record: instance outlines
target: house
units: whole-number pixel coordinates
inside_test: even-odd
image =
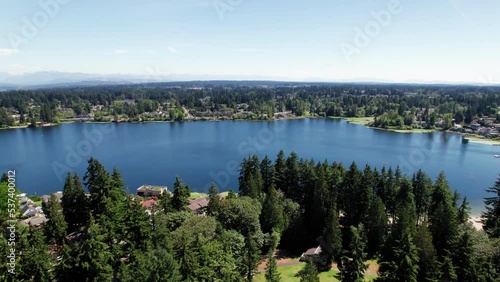
[[[30,218],[24,221],[22,221],[26,224],[37,228],[42,226],[42,225],[48,221],[48,219],[44,216],[46,215],[40,215],[42,216],[34,217]]]
[[[138,188],[137,189],[137,196],[146,197],[154,197],[152,196],[160,197],[158,196],[165,194],[163,193],[168,193],[168,188],[165,186],[164,186],[143,185]]]
[[[306,261],[311,260],[315,261],[320,259],[321,254],[322,250],[320,246],[317,247],[309,249],[301,255],[300,260],[301,261]]]
[[[50,195],[43,195],[42,197],[41,195],[42,206],[45,207],[47,205],[50,198]],[[59,202],[60,204],[62,201],[63,193],[61,191],[57,191],[59,192],[53,193],[55,195]]]
[[[200,197],[200,198],[192,200],[189,200],[188,208],[193,211],[197,214],[204,214],[205,210],[208,205],[209,201],[209,198],[205,197]]]
[[[35,207],[27,205],[25,205],[21,207],[20,212],[21,216],[26,217],[32,217],[38,214],[38,210]]]
[[[26,204],[28,201],[28,197],[27,199],[26,193],[22,193],[18,195],[17,196],[19,203],[21,206]]]

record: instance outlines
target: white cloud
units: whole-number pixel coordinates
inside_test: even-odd
[[[116,54],[124,54],[129,53],[129,50],[123,49],[119,49],[112,51]]]
[[[14,49],[0,48],[0,56],[11,56],[19,53],[20,51],[16,49]]]
[[[174,47],[170,46],[169,45],[168,50],[169,52],[173,53],[177,53],[177,51]]]

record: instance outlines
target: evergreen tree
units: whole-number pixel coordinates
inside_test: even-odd
[[[457,281],[458,275],[457,277],[455,266],[454,266],[452,261],[451,256],[447,250],[445,250],[445,252],[442,257],[442,261],[440,264],[440,274],[439,281],[446,282],[450,282]]]
[[[3,171],[2,176],[0,180],[0,183],[8,183],[8,180],[9,178],[6,172],[4,172]]]
[[[342,235],[339,220],[338,214],[336,208],[333,206],[329,211],[329,213],[326,219],[326,226],[322,234],[318,239],[323,253],[326,257],[325,265],[322,265],[319,267],[324,268],[329,270],[333,261],[339,258],[342,248]]]
[[[260,163],[257,155],[254,155],[250,158],[244,159],[241,165],[240,175],[238,179],[240,195],[250,197],[254,199],[260,199],[261,195],[263,191],[263,179],[260,170]]]
[[[48,248],[45,242],[42,232],[33,228],[29,228],[26,242],[22,245],[21,258],[18,264],[20,266],[20,270],[17,275],[18,281],[23,281],[46,282],[52,281],[52,277],[53,273],[51,271],[52,267],[51,265],[52,257],[48,252]]]
[[[88,220],[88,208],[87,201],[81,181],[77,173],[73,176],[68,172],[63,191],[62,205],[64,217],[68,225],[68,231],[75,231],[78,227],[86,225]]]
[[[284,153],[281,149],[279,153],[278,152],[277,158],[274,165],[274,181],[277,190],[283,191],[287,196],[288,190],[286,179],[286,161],[284,157]]]
[[[266,282],[277,282],[281,281],[281,276],[279,272],[278,272],[276,259],[274,256],[274,248],[270,249],[268,256],[270,256],[266,265],[266,270],[265,274]]]
[[[174,185],[173,194],[171,202],[172,206],[175,210],[180,211],[184,209],[188,202],[188,198],[190,197],[190,191],[189,187],[184,185],[181,179],[177,176]]]
[[[208,215],[214,216],[217,217],[217,216],[221,210],[222,202],[217,188],[213,182],[209,191],[209,202],[207,207],[207,211]]]
[[[272,163],[272,162],[268,156],[266,155],[260,164],[260,172],[262,176],[263,182],[263,192],[267,194],[270,188],[273,183],[274,175],[274,169]]]
[[[43,226],[45,234],[49,243],[53,243],[61,245],[63,244],[66,233],[67,228],[67,224],[64,218],[63,211],[58,199],[55,194],[51,194],[51,195],[48,201],[48,204],[44,212],[48,220]]]
[[[370,207],[366,222],[367,248],[367,250],[369,257],[373,257],[377,252],[381,250],[386,238],[386,234],[388,230],[388,219],[386,214],[385,207],[380,197],[378,197],[371,203]]]
[[[418,261],[419,270],[417,278],[417,281],[425,281],[429,282],[438,281],[439,273],[439,264],[436,251],[432,242],[432,236],[427,226],[426,221],[417,227],[416,234],[414,240],[415,245],[418,251],[419,263]]]
[[[469,281],[473,282],[475,281],[479,281],[477,269],[477,264],[473,248],[474,248],[471,238],[470,232],[466,230],[463,234],[459,237],[457,246],[454,252],[454,263],[453,263],[456,268],[456,275],[463,281]]]
[[[106,281],[111,281],[113,278],[113,269],[112,265],[113,257],[105,240],[107,236],[105,230],[100,226],[91,217],[87,233],[87,238],[82,242],[78,244],[72,249],[66,246],[61,256],[61,260],[57,269],[57,276],[59,281],[67,281],[84,282],[91,281],[95,282]]]
[[[320,282],[319,275],[318,271],[315,264],[310,260],[308,260],[305,265],[303,269],[299,271],[300,272],[296,275],[300,277],[300,282]]]
[[[445,251],[451,251],[451,249],[458,233],[458,225],[457,210],[454,206],[452,199],[452,194],[443,172],[441,172],[434,186],[434,190],[431,197],[431,203],[429,211],[429,226],[432,236],[434,245],[439,256],[442,257],[445,253]]]
[[[284,219],[283,208],[278,199],[278,195],[276,190],[273,184],[270,188],[269,192],[266,196],[260,217],[261,226],[264,233],[270,233],[274,230],[280,234],[284,229]]]
[[[85,175],[83,179],[85,185],[90,193],[89,209],[92,214],[97,217],[104,212],[105,204],[106,206],[105,200],[110,196],[112,188],[110,177],[109,173],[105,169],[103,165],[97,160],[91,157],[88,161],[88,167]]]
[[[457,213],[458,221],[460,224],[464,224],[467,223],[470,217],[469,214],[471,209],[469,205],[470,204],[467,200],[467,197],[464,197],[461,204],[458,209],[458,215]]]
[[[365,244],[360,234],[362,231],[362,225],[359,225],[358,228],[351,226],[350,229],[350,235],[351,239],[350,241],[349,248],[344,254],[341,259],[341,263],[339,263],[339,272],[337,276],[342,282],[359,282],[364,281],[364,272],[369,266],[365,264],[366,254],[364,252]]]
[[[490,237],[496,238],[500,238],[500,176],[495,183],[493,187],[487,189],[486,191],[493,194],[492,196],[485,198],[486,212],[482,213],[482,218],[483,228]]]

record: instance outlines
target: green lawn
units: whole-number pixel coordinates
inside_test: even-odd
[[[279,267],[278,269],[281,275],[282,282],[299,282],[301,278],[295,277],[296,273],[300,271],[304,267],[305,263],[300,263],[300,264],[288,266]],[[338,271],[331,270],[327,272],[320,273],[319,277],[321,282],[329,282],[340,281],[337,279],[333,277]],[[265,282],[265,274],[263,271],[254,277],[254,282]],[[374,275],[366,275],[365,278],[366,281],[371,281],[377,277]]]
[[[374,117],[338,117],[332,116],[329,118],[336,119],[344,119],[349,122],[355,124],[367,125],[368,124],[373,122],[374,121]]]
[[[197,199],[201,197],[208,196],[207,194],[196,192],[191,192],[190,195],[189,199],[193,199],[191,200]]]

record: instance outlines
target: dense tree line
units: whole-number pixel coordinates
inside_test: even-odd
[[[300,84],[266,83],[195,82],[191,83],[168,83],[137,85],[82,87],[51,89],[9,91],[0,92],[0,126],[10,126],[13,122],[10,111],[15,110],[21,124],[39,121],[49,123],[57,122],[61,118],[73,117],[93,113],[95,121],[111,121],[110,117],[124,116],[130,121],[147,120],[151,118],[163,120],[181,120],[185,118],[184,109],[194,112],[199,111],[228,111],[233,113],[235,118],[257,118],[272,117],[275,112],[290,111],[297,116],[309,115],[313,116],[378,117],[374,125],[379,127],[396,126],[403,128],[412,124],[414,116],[431,127],[440,119],[444,121],[442,128],[446,129],[453,120],[458,123],[470,123],[474,118],[487,116],[500,118],[497,111],[500,104],[500,88],[494,87],[427,85],[411,85],[331,84]],[[239,115],[237,109],[239,104],[247,104],[251,115]],[[159,116],[152,116],[148,114],[161,108],[166,112]],[[96,110],[95,105],[103,106]]]
[[[137,199],[126,194],[120,173],[115,168],[110,174],[99,161],[91,158],[84,179],[75,174],[67,175],[61,204],[52,196],[45,210],[49,220],[41,230],[18,225],[18,267],[15,279],[30,281],[252,281],[263,254],[268,258],[265,277],[267,281],[282,281],[274,255],[275,249],[285,249],[298,254],[311,247],[322,246],[321,261],[309,261],[298,274],[302,281],[318,281],[318,271],[330,270],[333,263],[337,263],[339,271],[336,277],[342,281],[363,281],[367,259],[377,259],[380,265],[378,281],[499,281],[500,261],[500,180],[489,190],[493,195],[486,199],[487,208],[483,216],[485,232],[475,230],[468,222],[469,210],[467,199],[452,191],[443,172],[433,181],[421,170],[410,178],[402,174],[399,168],[360,168],[353,162],[347,169],[343,164],[300,159],[294,152],[287,156],[281,150],[274,161],[267,157],[261,160],[255,155],[244,159],[241,164],[238,195],[231,191],[226,198],[219,197],[216,185],[211,186],[206,216],[196,216],[187,207],[190,188],[177,177],[171,195],[162,196],[149,215]],[[6,258],[2,256],[0,263],[2,281],[13,281],[12,276],[6,275]],[[8,248],[3,237],[0,246],[2,253]]]

